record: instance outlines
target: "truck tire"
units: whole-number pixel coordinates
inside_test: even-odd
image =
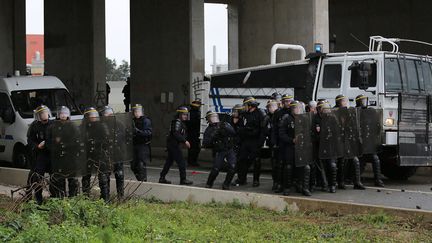
[[[381,173],[388,178],[394,180],[406,180],[410,177],[414,175],[416,173],[417,167],[407,166],[402,166],[402,167],[398,165],[397,151],[395,147],[390,149],[386,149],[380,154],[379,154],[381,162]]]
[[[25,146],[21,144],[17,144],[14,149],[13,160],[13,166],[17,168],[28,168],[30,164],[29,161],[30,158],[27,150]]]

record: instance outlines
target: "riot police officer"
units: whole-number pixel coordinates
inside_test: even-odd
[[[325,191],[328,189],[330,193],[335,193],[337,185],[337,158],[339,153],[333,144],[328,143],[336,143],[337,138],[340,134],[334,131],[339,131],[338,122],[336,117],[330,116],[331,108],[330,104],[326,100],[318,101],[317,108],[318,114],[315,118],[314,122],[316,131],[319,136],[319,146],[317,150],[318,156],[318,162],[317,166],[318,172],[318,178],[320,179],[322,190]],[[322,127],[324,120],[329,125],[333,124],[333,132],[331,129]],[[320,153],[327,148],[333,148],[328,151],[328,156],[325,157]]]
[[[38,204],[42,204],[43,200],[42,192],[43,188],[42,184],[43,182],[45,173],[49,172],[50,164],[50,155],[46,145],[47,141],[47,132],[49,127],[53,122],[49,119],[51,115],[50,109],[44,105],[40,105],[34,112],[35,120],[30,126],[27,135],[27,141],[30,148],[34,156],[34,162],[30,171],[31,175],[30,176],[31,188],[33,188],[35,192],[35,199]]]
[[[147,181],[147,172],[146,168],[147,164],[150,160],[151,149],[152,131],[152,124],[150,118],[144,115],[144,110],[141,104],[137,104],[132,107],[133,116],[134,116],[133,120],[135,128],[133,141],[134,147],[134,158],[131,168],[135,175],[138,181]]]
[[[82,176],[82,187],[83,193],[89,196],[91,188],[91,174],[93,170],[96,170],[98,178],[101,197],[105,202],[109,202],[110,192],[109,184],[110,176],[109,154],[109,145],[110,141],[109,136],[110,132],[106,124],[102,123],[100,120],[99,112],[93,107],[87,107],[84,112],[83,128],[85,141],[87,141],[87,175]]]
[[[57,197],[61,197],[65,196],[66,192],[66,179],[68,183],[68,197],[75,197],[78,193],[78,179],[61,174],[53,173],[51,176],[50,191],[52,196]],[[77,134],[76,127],[69,123],[71,113],[69,108],[65,106],[61,106],[56,113],[56,120],[60,121],[61,127],[61,131],[64,133],[69,134],[73,136]],[[55,143],[58,138],[53,137],[52,132],[53,127],[49,127],[49,140],[48,147],[51,151],[50,144]],[[52,163],[57,163],[53,159]],[[64,140],[59,142],[65,142]]]
[[[198,99],[191,102],[190,109],[190,116],[188,121],[186,121],[187,133],[187,139],[190,143],[190,147],[191,146],[188,150],[188,165],[195,166],[199,166],[198,162],[198,158],[200,151],[200,138],[199,140],[200,132],[200,128],[201,114],[200,110],[201,106],[202,105],[201,100]]]
[[[224,182],[221,189],[228,190],[235,173],[236,155],[234,151],[235,139],[236,134],[234,129],[229,123],[225,122],[220,122],[218,114],[214,112],[210,111],[205,115],[209,125],[205,131],[203,141],[203,146],[206,148],[211,148],[213,151],[214,159],[213,166],[208,178],[206,185],[207,188],[212,188],[213,184],[221,169],[226,159],[228,165],[227,174]]]
[[[279,125],[279,129],[280,149],[284,151],[282,161],[283,159],[283,167],[281,175],[282,181],[282,190],[281,190],[284,195],[289,195],[291,186],[293,181],[293,174],[295,166],[295,148],[297,140],[295,136],[295,117],[303,113],[303,108],[300,102],[296,101],[292,101],[290,104],[291,113],[284,115]],[[305,196],[312,196],[309,189],[310,175],[310,166],[306,164],[303,168],[303,175],[302,177],[303,181],[301,191]]]
[[[234,151],[236,155],[237,159],[238,158],[240,146],[241,141],[238,133],[240,129],[240,128],[244,126],[244,122],[241,114],[244,110],[244,109],[243,105],[239,104],[237,104],[232,108],[230,120],[229,122],[230,124],[234,129],[236,133],[234,145]]]
[[[277,152],[279,156],[275,156],[274,160],[277,165],[277,168],[282,169],[283,163],[281,159],[284,156],[282,151],[279,148],[279,125],[281,121],[283,116],[290,113],[290,104],[294,99],[295,98],[291,95],[284,94],[281,98],[281,108],[275,111],[272,120],[273,124],[272,125],[271,134],[272,132],[271,139],[272,139],[271,143],[273,144],[275,152]],[[272,188],[274,192],[275,191],[281,191],[281,189],[280,185],[274,184]]]
[[[124,168],[123,161],[112,161],[113,163],[113,170],[116,182],[116,185],[117,195],[119,199],[123,198],[124,194]],[[114,140],[116,141],[122,137],[124,137],[125,129],[121,123],[116,121],[115,127],[114,136],[118,137]],[[101,110],[101,116],[106,117],[114,117],[114,111],[112,107],[108,106],[104,106]],[[121,151],[121,147],[117,146],[114,143],[114,153],[121,153],[124,151]],[[110,181],[110,176],[108,173],[108,185],[109,187]],[[116,156],[112,156],[113,160]]]
[[[344,157],[338,158],[338,189],[346,189],[345,182],[345,174],[353,172],[345,169],[350,168],[351,164],[354,168],[354,189],[362,190],[366,189],[361,182],[360,167],[360,163],[359,158],[355,156],[349,159],[350,164],[347,166],[345,165],[347,158]],[[342,94],[336,96],[335,101],[336,104],[335,108],[342,109],[348,109],[349,103],[348,97]],[[342,136],[345,138],[347,135],[345,124],[341,121],[342,131]]]
[[[164,165],[163,169],[160,174],[159,183],[167,184],[171,184],[171,182],[165,178],[168,172],[174,161],[176,161],[179,169],[180,175],[180,185],[190,185],[194,183],[186,178],[186,162],[183,157],[181,146],[184,145],[189,149],[191,146],[187,139],[187,132],[185,123],[189,118],[189,109],[184,106],[177,107],[175,119],[171,121],[170,130],[167,139],[167,148],[168,156]]]
[[[267,110],[265,118],[265,123],[266,143],[270,150],[271,155],[272,177],[273,182],[272,191],[276,191],[280,184],[279,176],[280,172],[279,163],[279,151],[277,146],[272,143],[276,140],[271,137],[275,135],[272,130],[274,129],[274,122],[275,114],[279,108],[279,104],[277,100],[268,100],[266,108]]]
[[[380,160],[377,154],[375,153],[363,153],[361,160],[368,160],[372,161],[373,173],[374,174],[375,186],[380,187],[384,187],[384,184],[381,177],[381,173]],[[368,97],[362,94],[357,96],[355,100],[356,102],[356,107],[360,109],[369,109],[368,104]],[[369,141],[362,141],[363,143],[367,143]]]
[[[239,134],[241,141],[241,145],[239,153],[238,170],[238,178],[235,184],[242,185],[247,184],[247,172],[252,163],[254,164],[253,179],[253,186],[255,187],[259,186],[259,180],[261,169],[261,162],[259,156],[259,152],[264,142],[264,119],[265,113],[258,108],[259,104],[255,98],[251,97],[246,97],[243,102],[245,109],[243,116],[244,126],[239,129]]]

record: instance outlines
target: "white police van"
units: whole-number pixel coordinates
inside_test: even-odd
[[[364,52],[331,53],[327,54],[318,52],[310,54],[305,58],[305,51],[297,46],[286,45],[302,52],[302,59],[292,62],[276,63],[276,49],[272,48],[272,64],[230,71],[213,75],[200,86],[209,88],[195,93],[204,98],[207,93],[208,106],[203,107],[203,115],[207,108],[219,112],[229,112],[232,106],[241,103],[244,96],[254,96],[259,100],[263,109],[271,93],[293,94],[297,100],[306,102],[312,100],[326,99],[333,104],[336,95],[343,94],[349,97],[351,105],[355,105],[355,97],[360,94],[366,95],[369,99],[369,106],[383,109],[383,125],[384,129],[382,150],[380,154],[382,165],[382,173],[389,178],[405,179],[413,175],[419,166],[432,166],[432,58],[428,56],[400,53],[398,45],[399,39],[390,39],[379,36],[372,36],[370,40],[369,50]],[[390,51],[383,51],[384,47],[390,47]]]
[[[74,102],[66,87],[58,78],[50,76],[14,76],[12,77],[0,77],[0,160],[12,163],[14,166],[23,168],[29,165],[29,152],[27,148],[27,131],[30,124],[34,121],[33,110],[40,105],[44,104],[50,108],[54,117],[57,107],[66,106],[71,109],[72,119],[82,119],[81,112]]]

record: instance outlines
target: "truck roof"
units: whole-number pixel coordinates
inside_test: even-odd
[[[63,84],[61,80],[56,77],[52,76],[16,76],[12,77],[0,77],[0,89],[8,92],[24,90],[45,89],[67,89],[65,85]]]

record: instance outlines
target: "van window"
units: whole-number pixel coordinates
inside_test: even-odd
[[[26,118],[33,118],[33,112],[37,107],[41,105],[45,105],[49,107],[54,115],[58,107],[63,106],[67,106],[71,111],[71,115],[80,115],[81,113],[74,103],[69,93],[64,89],[43,89],[39,90],[33,90],[13,91],[11,96],[15,109],[20,113],[21,117]]]
[[[385,85],[386,91],[401,91],[402,89],[402,85],[401,72],[399,64],[398,59],[394,58],[386,58],[385,61]],[[403,61],[402,64],[403,66]]]
[[[428,65],[427,63],[423,63],[421,60],[417,60],[415,61],[416,69],[419,81],[419,90],[423,92],[425,91],[425,82],[424,78],[423,67],[424,65]]]
[[[422,63],[423,77],[425,89],[428,93],[432,93],[432,73],[431,64],[427,62],[424,62]]]
[[[406,79],[404,83],[405,84],[404,87],[406,91],[412,91],[419,92],[420,90],[419,81],[416,66],[414,60],[405,60],[406,70]]]
[[[4,112],[8,110],[8,109],[12,109],[12,108],[8,95],[4,93],[0,93],[0,117],[3,117]]]
[[[376,87],[377,73],[377,65],[378,64],[375,63],[371,64],[372,72],[370,75],[369,80],[369,87]],[[361,78],[358,72],[356,71],[351,71],[351,74],[350,87],[359,87],[359,86],[361,83]]]
[[[328,64],[324,66],[323,79],[323,88],[340,88],[341,84],[342,66],[341,64]]]

